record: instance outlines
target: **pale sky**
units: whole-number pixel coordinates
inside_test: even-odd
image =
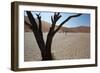
[[[82,12],[82,15],[78,17],[73,18],[71,19],[62,26],[68,27],[72,28],[71,27],[86,26],[90,26],[90,14],[84,14],[86,13],[83,14]],[[40,13],[41,17],[41,19],[47,22],[51,23],[51,16],[55,15],[54,14],[54,12],[46,12],[40,11],[42,12],[38,11],[40,12],[32,11],[31,11],[34,17],[36,18],[36,12],[37,14]],[[71,13],[65,12],[61,12],[59,13],[63,16],[58,20],[57,25],[58,25],[67,18],[71,15],[74,15],[78,13]],[[26,12],[25,11],[24,15],[27,16]]]

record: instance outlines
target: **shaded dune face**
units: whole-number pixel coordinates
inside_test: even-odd
[[[77,32],[86,33],[90,33],[90,27],[80,26],[81,27],[69,28],[68,27],[68,32],[79,33]]]
[[[80,26],[78,27],[71,28],[65,27],[61,27],[59,31],[57,32],[66,32],[79,33],[79,32],[84,33],[90,33],[90,27],[88,26]],[[48,32],[51,26],[51,23],[46,22],[48,21],[43,21],[42,19],[42,31],[44,32]],[[24,28],[25,32],[32,32],[32,29],[29,28],[29,25],[25,23],[25,24]],[[31,24],[27,16],[24,16],[24,21],[25,21],[31,25]],[[56,24],[55,30],[58,26]],[[38,22],[38,20],[36,19],[37,24]]]
[[[44,32],[48,32],[51,26],[51,23],[49,23],[45,21],[42,20],[42,31]],[[32,32],[32,29],[29,28],[29,24],[28,26],[25,22],[24,30],[25,28],[25,32]],[[31,25],[31,24],[27,16],[24,16],[24,20]],[[62,32],[62,29],[60,29],[59,32]],[[37,24],[38,22],[38,20],[36,19]],[[57,27],[57,26],[56,25],[56,27]]]

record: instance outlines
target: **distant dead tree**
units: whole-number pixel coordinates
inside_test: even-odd
[[[72,18],[80,16],[82,14],[77,14],[70,16],[67,18],[62,22],[61,23],[56,29],[55,29],[57,21],[62,17],[59,12],[57,13],[55,12],[53,16],[51,16],[52,25],[51,26],[47,35],[46,43],[45,41],[44,43],[42,28],[42,22],[40,13],[38,14],[36,14],[38,20],[38,24],[36,21],[34,17],[30,11],[26,11],[28,17],[30,22],[32,25],[29,27],[31,28],[33,32],[37,43],[41,52],[42,60],[53,60],[53,57],[51,51],[52,41],[54,36],[63,25]],[[26,24],[30,24],[28,23],[25,21]]]
[[[64,30],[65,36],[66,36],[68,32],[67,29],[65,32]]]

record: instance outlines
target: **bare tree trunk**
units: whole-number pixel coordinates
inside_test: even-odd
[[[40,14],[36,14],[37,16],[37,18],[39,22],[38,24],[36,22],[34,17],[30,11],[26,11],[27,14],[31,24],[32,24],[30,27],[32,30],[36,39],[36,41],[38,45],[41,52],[42,60],[53,60],[53,57],[51,51],[52,41],[54,36],[62,26],[63,25],[69,20],[72,18],[80,16],[81,14],[74,15],[70,16],[66,19],[59,25],[57,29],[55,29],[56,22],[61,18],[61,16],[59,12],[58,13],[54,13],[54,16],[51,16],[52,26],[51,26],[49,31],[47,37],[46,43],[44,42],[42,28],[41,18]],[[26,21],[25,23],[27,23]],[[38,25],[39,23],[39,26]]]
[[[46,56],[47,58],[45,59],[49,60],[53,60],[53,58],[51,50],[52,42],[54,36],[50,31],[47,36],[46,47]]]

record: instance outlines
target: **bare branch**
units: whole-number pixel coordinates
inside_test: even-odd
[[[44,51],[45,47],[45,43],[43,38],[43,34],[40,30],[39,32],[38,26],[34,17],[30,11],[26,11],[28,17],[30,22],[32,25],[32,29],[35,37],[38,45],[41,51]],[[40,14],[37,14],[37,19],[38,17],[39,21],[41,20]],[[41,24],[42,23],[40,23],[40,24]]]
[[[55,33],[68,21],[72,18],[81,16],[83,14],[78,14],[70,16],[61,23],[55,31]]]
[[[37,15],[37,18],[39,22],[39,30],[42,31],[42,25],[40,13],[35,15]]]
[[[52,15],[51,18],[52,23],[54,23],[54,20]]]
[[[50,32],[52,30],[53,32],[57,21],[61,18],[61,16],[59,12],[57,14],[55,11],[54,16],[51,16],[52,25],[50,29]]]
[[[35,19],[30,11],[26,11],[27,14],[31,24],[32,24],[33,31],[37,31],[38,27],[37,28],[37,24],[35,20]]]
[[[55,11],[54,16],[54,21],[55,25],[56,23],[60,18],[61,16],[59,12],[57,14]]]

